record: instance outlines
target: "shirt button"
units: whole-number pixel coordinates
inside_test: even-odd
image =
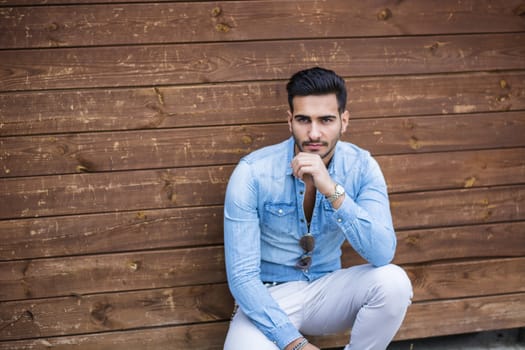
[[[302,195],[305,193],[302,191],[299,192],[301,196]]]
[[[279,214],[282,214],[283,212],[282,208],[281,210],[280,208],[278,211]]]
[[[341,223],[342,221],[341,217],[340,219],[339,217],[337,220],[338,223]]]

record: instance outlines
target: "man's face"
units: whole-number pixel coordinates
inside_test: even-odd
[[[339,116],[336,94],[326,94],[324,95],[319,95],[297,96],[293,98],[294,113],[288,112],[288,124],[296,144],[296,152],[304,152],[317,154],[321,156],[327,165],[332,156],[337,142],[346,130],[348,122],[348,110]]]

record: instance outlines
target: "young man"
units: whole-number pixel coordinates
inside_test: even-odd
[[[300,350],[320,349],[307,341],[306,336],[328,334],[352,329],[351,338],[346,350],[385,349],[401,325],[412,295],[411,283],[400,267],[391,264],[396,245],[385,182],[378,165],[369,153],[352,144],[340,140],[348,125],[349,114],[346,108],[346,90],[344,80],[332,71],[316,67],[293,74],[287,85],[289,107],[288,124],[292,137],[282,143],[263,148],[244,157],[233,172],[227,188],[224,213],[224,229],[226,268],[230,289],[239,307],[231,322],[224,350]],[[340,261],[341,245],[346,240],[369,264],[342,269]]]

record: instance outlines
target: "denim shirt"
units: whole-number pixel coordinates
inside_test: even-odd
[[[350,143],[338,141],[333,157],[328,166],[329,173],[333,180],[345,188],[345,198],[338,210],[334,210],[331,204],[321,193],[317,192],[309,231],[303,207],[305,185],[303,181],[294,177],[292,173],[291,162],[294,156],[294,139],[290,138],[284,142],[260,149],[242,158],[232,174],[227,188],[224,211],[224,235],[226,268],[230,290],[240,308],[263,333],[281,349],[301,335],[271,296],[262,282],[313,281],[328,273],[341,268],[341,245],[346,239],[356,252],[374,266],[387,265],[393,258],[396,244],[385,181],[377,163],[368,152]],[[298,242],[308,231],[315,237],[315,247],[312,253],[312,266],[305,271],[294,267],[304,252]]]

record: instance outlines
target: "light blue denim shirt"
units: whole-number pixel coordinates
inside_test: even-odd
[[[291,161],[294,156],[294,139],[290,138],[284,142],[260,149],[242,158],[231,176],[226,193],[224,213],[224,235],[226,268],[230,290],[240,308],[265,335],[281,349],[301,335],[271,296],[262,282],[312,281],[340,268],[341,245],[346,239],[365,260],[376,266],[387,265],[393,258],[396,244],[385,181],[378,164],[369,153],[350,143],[339,141],[328,169],[333,180],[345,187],[346,195],[343,203],[338,210],[334,210],[328,200],[317,191],[310,229],[316,241],[312,256],[312,266],[305,272],[294,267],[304,252],[299,243],[300,238],[309,231],[303,208],[304,182],[292,175]]]

